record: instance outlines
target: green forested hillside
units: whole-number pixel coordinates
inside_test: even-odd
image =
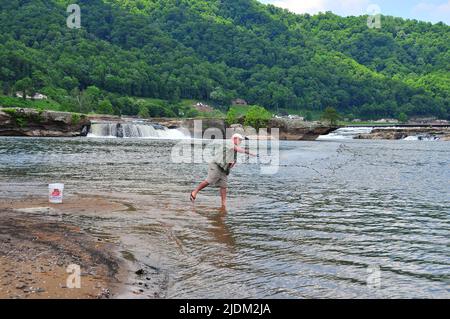
[[[347,116],[367,118],[393,117],[403,113],[410,115],[432,115],[447,119],[450,113],[450,26],[383,16],[382,29],[368,29],[365,17],[341,17],[328,13],[314,16],[293,14],[275,7],[263,5],[255,0],[102,0],[77,1],[81,8],[81,29],[69,29],[66,25],[66,6],[74,1],[54,0],[0,0],[0,79],[4,95],[23,89],[48,93],[56,107],[66,110],[123,114],[155,113],[156,105],[147,99],[126,98],[141,97],[167,100],[169,105],[176,105],[180,99],[195,99],[208,101],[225,109],[233,98],[244,98],[252,104],[258,104],[277,112],[285,110],[320,111],[331,105]],[[157,115],[177,116],[180,109],[160,107]]]

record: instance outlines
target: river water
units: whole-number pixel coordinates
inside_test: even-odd
[[[206,176],[206,164],[174,164],[169,158],[175,141],[127,139],[82,139],[0,138],[0,199],[47,195],[47,183],[64,182],[66,197],[76,193],[102,196],[126,202],[130,210],[98,216],[94,213],[64,217],[96,236],[107,238],[116,242],[139,263],[152,266],[162,274],[165,297],[180,298],[450,298],[450,144],[445,142],[391,141],[362,141],[280,142],[280,169],[276,175],[262,175],[258,164],[239,163],[230,176],[228,213],[221,213],[218,209],[220,202],[217,189],[207,189],[199,195],[195,207],[189,201],[189,191]]]

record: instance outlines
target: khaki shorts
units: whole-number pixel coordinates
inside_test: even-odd
[[[215,186],[222,188],[227,188],[227,173],[216,164],[214,163],[209,163],[208,168],[208,175],[206,180],[210,185]]]

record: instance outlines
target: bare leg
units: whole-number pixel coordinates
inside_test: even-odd
[[[197,195],[200,191],[210,185],[209,184],[206,180],[202,182],[199,185],[191,194],[194,198],[194,201]]]
[[[226,209],[226,202],[227,188],[220,188],[221,201],[222,203],[221,210],[225,211]]]

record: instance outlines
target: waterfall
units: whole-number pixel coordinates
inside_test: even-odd
[[[347,127],[343,128],[340,128],[335,131],[330,133],[331,134],[319,136],[317,140],[325,140],[344,139],[352,139],[359,135],[360,134],[364,134],[371,133],[373,129],[373,127]]]
[[[141,122],[118,123],[106,122],[93,122],[87,137],[98,138],[136,138],[159,139],[172,139],[174,140],[191,138],[182,132],[176,129],[169,129],[166,127],[156,124]]]
[[[87,136],[90,137],[114,138],[117,137],[117,123],[110,123],[104,122],[106,123],[93,123],[92,122],[90,131]]]

